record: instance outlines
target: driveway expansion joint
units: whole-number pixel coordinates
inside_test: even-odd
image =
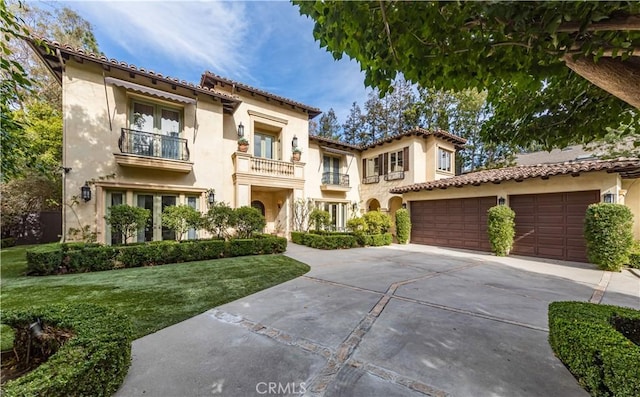
[[[589,301],[590,303],[594,303],[599,304],[604,296],[609,283],[611,279],[611,275],[612,273],[608,271],[604,271],[602,277],[600,281],[596,287]]]

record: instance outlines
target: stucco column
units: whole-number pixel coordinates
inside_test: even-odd
[[[235,188],[235,204],[236,208],[244,206],[250,206],[251,202],[251,185],[245,184],[240,184],[236,183]]]

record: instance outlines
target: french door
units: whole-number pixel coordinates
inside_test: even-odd
[[[177,195],[148,194],[144,193],[138,193],[135,198],[135,202],[138,207],[148,209],[151,214],[147,221],[146,226],[138,231],[137,242],[168,240],[175,240],[175,232],[163,226],[162,225],[162,211],[168,206],[173,206],[177,204]]]

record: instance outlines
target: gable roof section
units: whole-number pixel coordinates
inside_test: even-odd
[[[172,88],[181,87],[192,91],[196,94],[200,93],[205,94],[220,100],[226,113],[233,113],[241,101],[229,95],[182,80],[163,75],[154,71],[136,67],[135,65],[119,61],[115,59],[109,59],[105,56],[86,52],[82,49],[63,44],[40,37],[33,36],[25,39],[27,42],[41,59],[57,80],[62,84],[62,74],[65,61],[72,58],[78,62],[90,61],[102,65],[102,68],[107,71],[113,68],[119,69],[127,72],[132,76],[139,75],[150,79],[157,82],[159,81],[171,85]]]
[[[403,193],[437,189],[445,189],[450,187],[477,186],[487,183],[497,183],[513,180],[519,182],[527,179],[538,178],[547,179],[552,176],[569,174],[576,176],[582,173],[596,171],[619,172],[623,178],[640,178],[640,159],[619,158],[610,160],[598,160],[549,164],[526,165],[479,171],[444,179],[394,188],[389,191],[393,193]]]
[[[306,105],[296,101],[276,95],[260,89],[238,82],[220,76],[206,70],[201,79],[200,85],[205,87],[209,85],[213,88],[217,85],[223,86],[228,85],[232,86],[234,91],[239,92],[243,90],[248,92],[253,95],[259,95],[268,100],[272,100],[281,104],[282,105],[290,105],[293,109],[297,108],[307,113],[309,118],[312,119],[321,113],[320,109]]]
[[[466,139],[441,130],[437,130],[433,131],[418,127],[409,130],[385,137],[366,145],[359,145],[351,144],[337,140],[315,135],[309,135],[310,140],[336,147],[347,149],[363,151],[371,148],[389,143],[395,140],[399,140],[405,137],[414,136],[425,138],[432,136],[437,137],[454,144],[458,148],[462,148],[467,141]]]

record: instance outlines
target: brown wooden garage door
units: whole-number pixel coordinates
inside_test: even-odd
[[[600,202],[600,191],[589,191],[509,196],[509,204],[516,214],[515,220],[516,230],[513,253],[524,255],[556,259],[587,262],[585,241],[583,235],[583,225],[585,213],[589,204]]]
[[[490,247],[487,234],[487,210],[496,204],[496,196],[487,197],[439,200],[415,201],[410,201],[410,209],[412,226],[411,243],[490,251]]]

